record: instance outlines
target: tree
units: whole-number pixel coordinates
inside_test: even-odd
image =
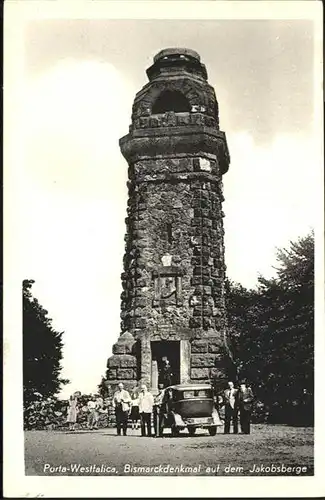
[[[314,369],[314,234],[312,232],[306,236],[290,243],[289,249],[280,249],[277,253],[277,278],[273,280],[266,280],[260,277],[260,288],[263,295],[267,297],[272,291],[277,290],[270,305],[271,319],[267,328],[268,340],[266,347],[266,358],[267,362],[266,372],[268,392],[277,401],[277,405],[282,412],[286,414],[290,411],[295,421],[298,416],[301,422],[313,423]]]
[[[39,393],[44,397],[49,397],[55,395],[59,390],[62,384],[70,383],[67,379],[60,378],[62,353],[63,344],[62,339],[63,332],[58,332],[53,329],[52,324],[52,320],[48,317],[48,313],[32,295],[31,289],[34,282],[33,280],[23,280],[23,374],[24,402],[25,408],[31,401],[35,400],[35,393]]]
[[[257,291],[247,289],[240,284],[227,279],[225,285],[225,292],[228,321],[228,338],[229,346],[233,356],[233,360],[236,367],[236,378],[243,375],[244,368],[253,357],[257,347],[256,339],[259,333],[256,329],[256,317],[259,295]]]
[[[279,267],[275,269],[277,270],[279,282],[287,289],[300,291],[304,288],[309,297],[309,305],[313,308],[314,296],[313,292],[314,288],[314,235],[313,231],[305,237],[299,238],[297,242],[290,242],[290,249],[278,249],[277,254],[277,259]]]
[[[248,290],[238,284],[228,281],[226,285],[226,297],[230,340],[237,368],[238,376],[246,378],[253,383],[257,395],[269,408],[274,419],[285,421],[294,420],[298,415],[304,423],[312,423],[313,417],[314,351],[314,238],[312,233],[291,243],[289,249],[278,249],[277,254],[277,276],[272,279],[259,278],[257,290]]]
[[[98,392],[103,399],[107,398],[109,395],[110,391],[110,387],[108,382],[102,374],[100,384],[98,384]]]

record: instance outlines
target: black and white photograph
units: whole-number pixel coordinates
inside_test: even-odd
[[[293,496],[319,483],[322,466],[320,459],[324,415],[322,371],[325,360],[323,340],[324,323],[322,101],[322,11],[320,2],[106,1],[53,3],[27,0],[7,3],[5,15],[4,102],[5,106],[4,203],[5,244],[4,353],[5,482],[8,496],[51,496],[71,496],[98,497],[97,480],[106,480],[112,496],[188,496],[201,490],[201,496],[255,494],[249,485],[258,477],[256,494],[273,490]],[[140,484],[144,476],[158,482]]]

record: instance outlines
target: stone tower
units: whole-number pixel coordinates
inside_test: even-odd
[[[194,50],[173,48],[163,50],[155,56],[153,65],[147,69],[148,82],[135,96],[129,133],[120,140],[121,151],[128,163],[128,188],[129,192],[126,225],[124,268],[122,275],[121,316],[121,334],[107,363],[107,380],[113,386],[122,380],[127,388],[141,380],[155,391],[161,360],[165,356],[169,359],[174,376],[173,383],[194,383],[207,381],[212,378],[222,380],[226,377],[228,364],[224,291],[225,267],[224,262],[223,195],[222,176],[228,169],[230,161],[225,134],[219,130],[218,105],[214,90],[207,82],[207,70]]]

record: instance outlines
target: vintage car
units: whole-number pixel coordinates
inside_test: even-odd
[[[197,428],[202,428],[207,429],[210,435],[213,436],[217,434],[217,427],[223,425],[216,410],[213,395],[213,390],[210,384],[188,384],[186,385],[174,385],[166,388],[161,403],[159,413],[159,435],[162,437],[164,428],[170,428],[173,436],[177,436],[181,430],[186,429],[192,437],[195,433]]]

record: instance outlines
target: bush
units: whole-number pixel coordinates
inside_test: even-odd
[[[24,409],[24,427],[26,430],[37,429],[39,430],[44,429],[52,429],[62,427],[66,420],[68,401],[60,401],[53,397],[44,399],[38,396],[35,400],[30,402]]]
[[[269,421],[270,414],[269,409],[263,402],[259,401],[255,401],[253,405],[251,417],[251,422],[254,423],[268,423]]]
[[[69,404],[68,400],[59,400],[56,398],[45,398],[39,393],[34,393],[34,400],[24,407],[24,430],[46,430],[63,429],[68,427],[67,418]],[[111,399],[108,398],[104,400],[103,408],[99,412],[98,428],[104,428],[115,425],[115,416],[111,404]],[[92,396],[90,395],[81,395],[78,401],[77,427],[83,429],[87,429],[87,424],[89,411],[87,405]]]

